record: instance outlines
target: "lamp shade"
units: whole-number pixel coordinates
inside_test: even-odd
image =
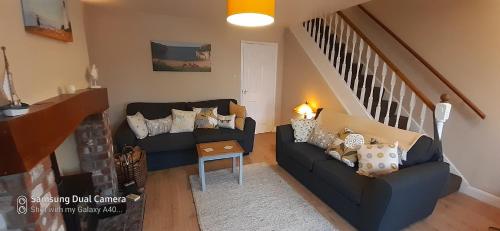
[[[227,0],[227,21],[232,24],[240,26],[252,27],[265,26],[274,23],[275,9],[275,0]]]

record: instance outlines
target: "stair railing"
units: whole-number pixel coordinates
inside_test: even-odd
[[[333,14],[328,14],[307,21],[303,23],[304,28],[328,59],[332,65],[346,81],[347,86],[351,88],[360,101],[375,120],[394,127],[420,132],[424,132],[427,110],[434,112],[436,105],[420,90],[407,77],[347,16],[341,12],[337,12]],[[392,104],[397,104],[394,116],[391,108]],[[383,99],[387,90],[389,94],[387,99]],[[373,75],[372,80],[368,81],[368,75]],[[406,116],[406,121],[401,120]],[[356,60],[358,65],[353,64]],[[376,83],[380,84],[378,89]],[[382,111],[383,106],[386,110]]]
[[[486,114],[463,93],[455,86],[434,67],[404,41],[385,25],[376,17],[363,6],[359,5],[358,7],[374,21],[385,31],[395,39],[399,43],[404,47],[418,60],[442,82],[449,88],[461,99],[480,117],[485,120]]]

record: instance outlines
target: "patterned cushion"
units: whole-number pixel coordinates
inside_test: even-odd
[[[330,144],[335,140],[336,136],[334,134],[324,131],[318,124],[314,129],[309,138],[307,142],[323,149],[327,149]]]
[[[219,115],[218,118],[218,126],[222,128],[236,129],[235,128],[235,118],[237,117],[233,114],[234,115],[225,116]]]
[[[403,161],[406,161],[407,159],[407,155],[408,151],[403,148],[404,147],[398,146],[398,153],[397,151],[398,157],[399,165],[403,165]],[[370,144],[380,144],[383,142],[381,142],[376,138],[371,138],[370,140]]]
[[[308,119],[291,119],[291,123],[294,130],[295,143],[296,142],[307,142],[313,130],[316,126],[317,125],[317,121],[316,120]]]
[[[149,134],[149,136],[155,136],[161,134],[170,132],[170,131],[172,124],[172,116],[168,116],[168,117],[160,119],[152,120],[147,120],[146,118],[146,123]]]
[[[196,112],[192,111],[184,111],[173,109],[172,111],[172,115],[173,119],[172,126],[170,132],[171,133],[192,132],[193,132],[194,128],[194,124],[195,120]]]
[[[243,106],[238,105],[232,102],[230,102],[229,106],[229,110],[230,114],[235,114],[236,116],[235,123],[235,127],[239,129],[240,130],[244,130],[244,125],[247,112],[246,113],[246,108]]]
[[[357,161],[357,151],[364,143],[364,139],[362,135],[356,134],[351,130],[349,128],[345,128],[345,129],[338,133],[336,139],[327,147],[326,153],[339,160],[351,167],[354,167]]]
[[[193,111],[196,112],[195,124],[195,128],[217,128],[218,123],[217,116],[217,107],[213,108],[193,108]]]
[[[129,116],[126,117],[129,126],[134,133],[138,140],[139,139],[144,139],[148,134],[148,129],[146,124],[145,119],[141,113],[139,112],[138,111],[135,115]]]
[[[393,172],[397,171],[399,168],[398,164],[399,160],[397,152],[398,152],[398,142],[392,144],[374,144],[362,145],[358,151],[359,167],[357,172],[358,174],[373,177],[384,175]]]

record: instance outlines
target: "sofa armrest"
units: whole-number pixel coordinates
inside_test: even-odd
[[[449,175],[449,164],[442,162],[430,162],[403,169],[388,175],[375,179],[369,184],[364,187],[361,203],[361,215],[360,230],[399,230],[430,215],[434,209]]]
[[[250,117],[246,117],[245,120],[243,133],[244,131],[245,135],[246,138],[242,145],[245,150],[246,154],[247,153],[253,152],[254,139],[255,137],[256,121]]]
[[[126,120],[124,120],[119,127],[116,132],[114,137],[114,141],[115,147],[117,152],[120,152],[123,148],[123,147],[128,145],[131,146],[135,146],[137,143],[137,139],[135,135],[131,129],[130,128]]]
[[[285,145],[292,143],[294,143],[294,132],[292,126],[289,124],[285,125],[277,126],[276,131],[276,159],[279,163],[284,156],[285,156],[284,149]]]

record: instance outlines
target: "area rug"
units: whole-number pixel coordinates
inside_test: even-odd
[[[198,175],[190,175],[190,181],[197,212],[199,225],[202,231],[228,231],[259,230],[274,230],[301,231],[305,230],[316,231],[338,230],[296,192],[268,165],[264,163],[244,165],[243,184],[239,185],[237,179],[238,175],[231,173],[230,169],[217,170],[206,173],[206,190],[202,193]]]

